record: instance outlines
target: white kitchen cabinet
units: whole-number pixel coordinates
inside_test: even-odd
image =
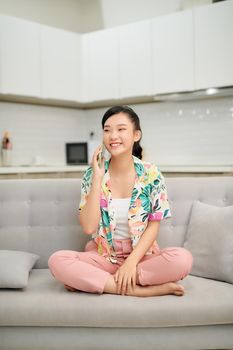
[[[233,85],[233,0],[229,0],[206,6],[199,7],[194,10],[194,26],[195,30],[194,34],[195,40],[195,72],[196,78],[195,89],[201,89],[211,87],[217,87]]]
[[[0,18],[0,48],[1,52],[0,63],[0,92],[5,94],[22,95],[38,97],[40,96],[40,66],[39,43],[39,24],[9,16],[1,15]]]
[[[119,66],[120,68],[119,75],[120,98],[135,96],[145,96],[150,95],[152,91],[151,68],[151,51],[150,28],[150,20],[130,24],[119,27]]]
[[[84,101],[87,102],[111,99],[117,99],[119,96],[119,88],[118,75],[119,71],[118,62],[118,53],[119,49],[118,38],[118,31],[115,27],[110,29],[83,34],[83,70],[84,92]]]
[[[189,91],[194,89],[194,63],[193,40],[193,24],[192,11],[188,10],[156,18],[151,21],[152,39],[152,62],[153,90],[153,94],[166,93],[170,93],[184,91]]]
[[[82,100],[82,75],[81,66],[82,60],[81,55],[81,39],[79,34],[43,25],[41,25],[41,98],[48,98],[65,100],[80,101]]]

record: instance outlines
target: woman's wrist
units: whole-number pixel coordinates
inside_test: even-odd
[[[93,177],[92,184],[97,186],[101,186],[102,182],[103,176],[97,175],[98,174],[93,174]]]
[[[127,257],[126,261],[132,265],[133,265],[137,266],[138,262],[138,260],[133,254],[132,256],[133,250],[130,255]]]

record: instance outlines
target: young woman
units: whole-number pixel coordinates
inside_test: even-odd
[[[142,136],[139,119],[136,113],[129,106],[114,106],[106,111],[102,119],[103,137],[103,142],[111,157],[100,166],[98,162],[101,150],[101,145],[97,148],[93,156],[92,166],[88,168],[84,175],[81,188],[81,200],[79,208],[79,220],[84,232],[92,237],[85,247],[85,252],[69,251],[57,251],[49,259],[49,268],[56,279],[63,283],[68,290],[72,291],[79,290],[94,293],[109,293],[136,296],[153,296],[171,294],[179,296],[184,295],[184,288],[176,282],[184,278],[191,270],[193,258],[190,252],[180,247],[175,247],[160,249],[156,241],[161,220],[171,216],[164,178],[158,167],[153,164],[141,161],[142,153],[140,142]]]

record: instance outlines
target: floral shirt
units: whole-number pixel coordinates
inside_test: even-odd
[[[149,221],[159,221],[165,218],[171,217],[171,213],[169,205],[167,193],[163,176],[159,168],[152,163],[144,162],[134,156],[133,157],[136,174],[134,187],[132,193],[128,214],[128,219],[129,231],[133,248],[136,246],[147,226]],[[101,216],[97,232],[91,236],[98,245],[98,251],[100,255],[108,256],[111,262],[115,255],[113,242],[116,225],[115,210],[112,201],[110,186],[110,176],[108,171],[110,159],[105,162],[105,174],[103,178],[100,199],[100,204]],[[81,187],[81,198],[79,209],[80,211],[86,203],[91,188],[92,182],[93,168],[89,167],[86,171],[83,177]],[[146,254],[150,254],[156,251],[157,244],[156,240]]]

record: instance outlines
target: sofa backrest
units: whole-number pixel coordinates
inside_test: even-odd
[[[77,215],[80,198],[81,179],[22,179],[18,180],[0,180],[0,249],[22,250],[35,253],[41,256],[34,268],[46,268],[49,256],[54,252],[61,249],[82,250],[90,236],[84,234],[78,222]],[[218,206],[224,206],[233,205],[233,177],[214,176],[203,177],[169,177],[165,178],[172,217],[161,221],[158,242],[161,248],[168,246],[182,246],[190,216],[193,201],[198,200]]]

